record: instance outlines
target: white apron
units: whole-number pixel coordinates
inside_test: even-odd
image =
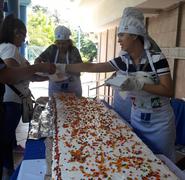
[[[131,102],[130,97],[127,96],[127,92],[124,92],[124,97],[123,94],[120,94],[119,90],[115,89],[114,91],[113,106],[113,107],[118,114],[125,120],[129,123],[130,123],[130,119],[131,107],[132,103]]]
[[[54,92],[55,93],[60,92],[75,93],[76,96],[82,96],[82,90],[80,76],[71,75],[67,75],[67,79],[63,81],[57,82],[49,81],[49,96],[52,96]],[[59,51],[60,50],[57,50],[54,63],[56,64],[57,62]],[[69,56],[67,51],[66,58],[66,64],[69,64]]]
[[[169,98],[164,97],[151,94],[144,91],[130,91],[129,96],[130,96],[132,101],[131,120],[131,124],[135,131],[140,137],[149,147],[154,153],[161,153],[165,155],[173,161],[175,161],[175,140],[176,136],[175,125],[175,119],[172,107],[171,107]],[[157,76],[150,53],[147,49],[146,52],[152,70]],[[160,78],[156,77],[155,82]]]

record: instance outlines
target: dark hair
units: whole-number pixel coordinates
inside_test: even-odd
[[[69,44],[68,49],[70,51],[73,49],[74,45],[73,46],[73,41],[71,39],[69,39],[65,41],[68,41]],[[56,39],[55,42],[57,41]],[[60,40],[59,39],[59,41],[60,41]]]
[[[25,30],[26,32],[26,27],[24,23],[19,19],[14,17],[14,16],[15,15],[11,14],[7,16],[6,16],[2,24],[1,30],[0,33],[0,43],[13,43],[14,39],[14,36],[21,30]]]
[[[143,45],[144,45],[144,37],[140,35],[137,36],[139,40],[140,40]]]
[[[132,34],[129,35],[132,36],[133,36],[138,38],[143,45],[144,45],[144,37],[140,35]]]
[[[2,10],[0,10],[0,31],[2,26],[2,25],[4,18],[4,14]]]
[[[69,51],[71,51],[73,47],[73,42],[70,38],[68,41],[69,41]]]

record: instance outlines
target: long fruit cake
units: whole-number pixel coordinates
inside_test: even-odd
[[[73,95],[60,94],[60,95],[55,96],[56,114],[55,122],[54,123],[52,163],[52,180],[92,180],[96,179],[129,180],[158,180],[162,179],[169,180],[174,180],[178,179],[176,175],[168,169],[166,165],[154,155],[151,151],[123,121],[114,111],[108,108],[101,102],[97,100],[86,98],[78,98]]]

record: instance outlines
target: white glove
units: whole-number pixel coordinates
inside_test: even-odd
[[[128,76],[128,78],[123,84],[122,83],[121,90],[130,91],[138,91],[142,90],[145,83],[148,84],[154,84],[154,83],[153,79],[152,79],[150,74],[145,72],[139,71],[134,74],[136,75],[132,75]]]
[[[141,71],[137,71],[135,74],[135,78],[136,76],[138,80],[139,79],[141,81],[142,81],[147,84],[154,84],[154,81],[152,77],[149,73]]]
[[[128,77],[126,81],[121,85],[121,90],[128,91],[138,91],[142,90],[142,89],[144,85],[144,81],[142,81],[138,78],[135,76],[132,76]]]

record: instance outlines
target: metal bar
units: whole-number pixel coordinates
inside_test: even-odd
[[[98,89],[99,88],[106,85],[104,84],[106,83],[102,84],[93,88],[89,89],[90,90]]]

